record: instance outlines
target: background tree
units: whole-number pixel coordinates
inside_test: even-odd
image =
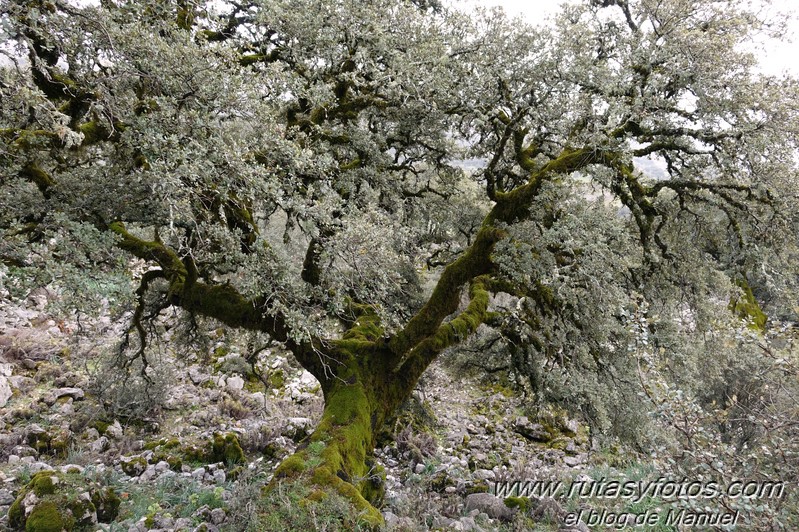
[[[300,477],[347,495],[370,522],[379,522],[380,477],[371,460],[377,430],[408,396],[427,367],[443,350],[469,340],[480,327],[493,329],[518,374],[528,376],[538,399],[559,400],[580,412],[594,428],[644,441],[643,432],[621,418],[643,423],[638,372],[629,354],[643,339],[671,357],[674,376],[691,370],[685,351],[736,313],[763,330],[762,314],[750,287],[789,317],[793,292],[796,224],[790,202],[796,198],[796,81],[760,75],[747,44],[757,32],[778,32],[737,1],[592,1],[565,8],[553,27],[532,28],[490,11],[469,18],[433,3],[397,1],[144,2],[108,1],[82,6],[63,1],[2,2],[1,154],[3,169],[0,203],[0,255],[14,287],[54,281],[71,289],[85,308],[102,298],[136,307],[123,349],[147,361],[146,322],[170,306],[232,327],[258,331],[283,344],[322,384],[325,412],[309,442],[323,444],[320,462],[310,466],[304,449],[282,463],[274,478]],[[146,265],[132,290],[128,285],[131,257]]]

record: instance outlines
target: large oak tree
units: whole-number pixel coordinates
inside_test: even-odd
[[[779,33],[735,0],[592,0],[565,9],[552,24],[533,28],[490,11],[468,17],[435,4],[407,0],[49,1],[0,1],[3,62],[0,83],[0,254],[6,274],[39,282],[68,279],[81,294],[109,295],[110,279],[139,259],[129,345],[134,356],[147,357],[145,319],[168,307],[267,335],[285,346],[322,385],[325,413],[309,441],[324,444],[321,462],[309,467],[304,448],[280,465],[275,479],[300,477],[346,494],[375,523],[381,483],[371,460],[377,431],[408,396],[425,370],[444,350],[472,339],[479,328],[496,330],[515,365],[539,387],[541,367],[555,365],[583,378],[591,371],[619,376],[629,328],[624,310],[644,301],[700,323],[708,301],[737,293],[743,303],[729,308],[764,326],[749,286],[769,287],[776,298],[788,297],[776,247],[796,245],[791,203],[796,197],[797,86],[794,80],[758,74],[753,34]],[[607,425],[607,414],[575,402],[589,421]]]

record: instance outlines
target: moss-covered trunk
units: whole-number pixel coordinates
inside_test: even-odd
[[[411,391],[391,397],[386,391],[394,389],[384,381],[390,372],[378,362],[384,354],[372,344],[363,343],[359,346],[371,349],[353,349],[359,342],[344,342],[347,348],[338,350],[332,358],[338,362],[327,379],[322,380],[325,404],[321,420],[313,433],[301,443],[300,448],[279,466],[270,487],[274,488],[280,481],[299,481],[311,487],[311,498],[318,500],[326,493],[335,493],[346,497],[361,514],[360,522],[375,526],[384,522],[378,509],[384,494],[384,470],[373,461],[376,435],[384,422]]]

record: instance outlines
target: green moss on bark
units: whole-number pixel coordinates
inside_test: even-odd
[[[760,332],[765,332],[767,319],[767,315],[765,314],[755,298],[748,282],[745,278],[739,278],[734,282],[743,292],[742,296],[732,298],[729,305],[730,310],[734,312],[740,318],[747,321],[751,329]]]
[[[378,504],[383,494],[383,483],[380,471],[373,467],[371,456],[374,446],[374,424],[385,416],[374,413],[379,406],[374,394],[351,365],[342,372],[325,387],[325,407],[321,421],[309,440],[309,445],[287,458],[277,469],[271,487],[274,488],[282,479],[294,479],[323,490],[343,496],[361,513],[361,521],[372,528],[383,524],[382,516],[372,503]],[[351,352],[340,351],[342,359]],[[357,359],[350,357],[349,362],[354,365]],[[345,341],[345,346],[354,340]]]

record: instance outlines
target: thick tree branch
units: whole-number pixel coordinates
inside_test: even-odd
[[[435,357],[448,347],[462,341],[475,332],[488,316],[489,291],[487,285],[489,279],[485,276],[478,276],[473,279],[470,286],[470,302],[466,309],[451,321],[439,325],[433,334],[427,337],[412,349],[406,358],[395,372],[397,378],[391,383],[399,390],[410,390]],[[458,300],[460,294],[455,294]]]
[[[430,298],[418,313],[410,320],[406,326],[389,341],[389,346],[399,361],[415,346],[438,331],[440,325],[446,317],[456,311],[459,303],[461,288],[478,276],[488,273],[492,267],[490,256],[494,246],[505,234],[502,230],[486,225],[479,232],[474,242],[463,255],[445,268]]]
[[[121,222],[115,222],[109,225],[109,229],[121,237],[119,247],[139,258],[157,263],[163,271],[164,278],[169,282],[169,303],[191,312],[215,319],[229,326],[264,332],[276,340],[286,344],[304,365],[315,366],[314,358],[307,355],[313,350],[311,345],[299,344],[291,337],[289,328],[281,314],[269,314],[266,305],[266,299],[262,297],[248,299],[242,295],[231,285],[212,285],[194,280],[184,263],[176,253],[161,242],[144,240],[129,233]]]

